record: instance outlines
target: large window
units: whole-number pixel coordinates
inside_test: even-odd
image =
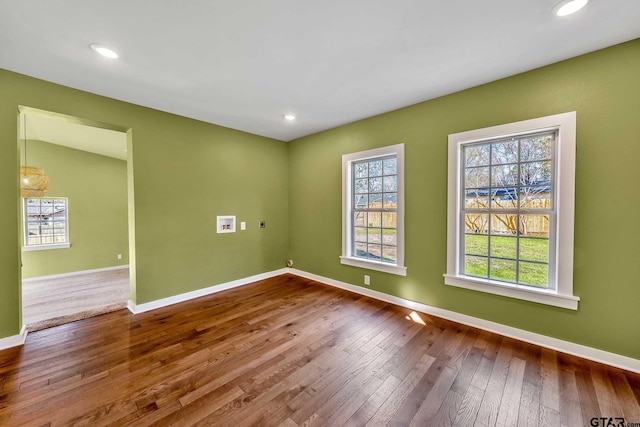
[[[23,210],[24,214],[24,250],[30,250],[60,248],[69,248],[68,229],[68,202],[66,198],[25,198]]]
[[[578,298],[573,296],[572,282],[575,139],[575,112],[451,135],[449,136],[450,175],[449,180],[449,223],[448,266],[444,281],[448,284],[564,307],[576,309]]]
[[[404,264],[404,201],[403,184],[404,150],[403,143],[392,146],[344,155],[343,160],[343,247],[341,262],[345,264],[397,274],[406,275]]]

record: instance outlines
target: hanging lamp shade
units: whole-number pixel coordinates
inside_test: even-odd
[[[20,192],[22,197],[43,197],[49,186],[49,177],[45,174],[44,169],[36,167],[24,166],[20,166]]]
[[[21,197],[43,197],[49,186],[49,177],[45,173],[44,169],[32,166],[28,166],[27,147],[27,116],[24,114],[24,166],[20,166],[20,193]]]

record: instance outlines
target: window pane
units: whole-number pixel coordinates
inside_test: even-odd
[[[550,193],[551,187],[550,186],[525,186],[520,188],[520,207],[524,209],[551,209],[551,202]]]
[[[552,153],[553,134],[548,134],[550,135],[539,136],[531,138],[525,138],[520,141],[520,161],[544,160],[551,159]]]
[[[382,241],[381,234],[382,230],[379,228],[369,228],[368,231],[368,242],[371,243],[375,243],[380,244]]]
[[[387,176],[383,178],[383,187],[385,192],[393,192],[397,191],[397,177],[398,176],[395,175],[391,176]]]
[[[355,182],[355,193],[367,193],[368,191],[368,180],[366,179],[356,179]]]
[[[497,215],[493,214],[495,215],[491,215],[491,233],[495,235],[516,235],[518,224],[518,218],[517,214],[511,214]]]
[[[367,258],[367,244],[365,243],[355,243],[355,256],[360,257]]]
[[[465,208],[480,208],[484,209],[488,208],[489,203],[488,190],[468,190],[465,194]]]
[[[549,261],[548,239],[530,238],[520,238],[519,243],[519,259],[527,261],[536,261],[548,263]]]
[[[27,232],[29,236],[38,235],[40,234],[40,227],[38,224],[30,223],[27,226]]]
[[[397,214],[394,212],[384,212],[382,215],[382,226],[386,228],[396,228],[397,224],[396,223]]]
[[[551,161],[545,161],[543,162],[534,162],[521,164],[520,169],[520,181],[522,185],[549,185],[551,181]]]
[[[480,234],[465,234],[465,254],[470,255],[482,255],[486,257],[488,256],[488,236]]]
[[[377,193],[375,194],[369,194],[369,203],[367,207],[370,209],[381,209],[382,207],[382,195],[381,193]]]
[[[395,229],[383,229],[382,232],[382,243],[386,245],[397,246],[397,237],[396,233],[397,233]]]
[[[488,278],[488,259],[483,257],[469,256],[465,256],[465,262],[464,271],[466,275]]]
[[[517,238],[514,236],[498,236],[492,235],[490,238],[490,247],[491,257],[506,258],[515,260],[517,253]]]
[[[492,164],[497,164],[514,163],[518,162],[518,140],[512,140],[508,141],[493,143],[491,149]]]
[[[368,201],[368,195],[366,194],[355,194],[354,197],[354,205],[356,209],[364,209],[367,207]]]
[[[354,237],[356,242],[367,242],[367,229],[365,228],[356,227],[354,230]]]
[[[383,246],[383,254],[382,252],[383,257],[382,261],[387,262],[396,263],[397,259],[397,249],[394,247],[389,247]]]
[[[383,208],[386,209],[397,209],[397,193],[393,192],[395,193],[385,193],[384,196],[384,204]]]
[[[516,261],[505,260],[495,259],[491,258],[490,261],[490,278],[493,279],[512,282],[516,282]]]
[[[367,249],[368,247],[368,258],[370,259],[377,260],[381,260],[382,252],[382,247],[379,245],[372,244],[368,244]]]
[[[469,146],[465,147],[464,151],[465,159],[465,167],[476,166],[483,166],[489,164],[489,150],[490,146],[487,144],[485,145],[479,145]]]
[[[490,168],[486,167],[479,168],[465,168],[465,188],[485,188],[489,186],[489,172]]]
[[[373,161],[369,162],[369,176],[372,177],[377,177],[382,175],[382,160],[375,160],[377,161]]]
[[[369,192],[381,192],[382,190],[382,178],[378,177],[379,178],[370,178],[369,181]]]
[[[517,202],[518,196],[516,188],[496,188],[491,190],[491,208],[496,209],[512,209],[517,208]]]
[[[513,186],[517,185],[518,181],[518,165],[511,164],[511,165],[492,166],[491,171],[491,185],[494,187],[506,187]]]
[[[364,212],[355,212],[354,215],[354,225],[357,226],[362,227],[366,226],[366,213]]]
[[[368,218],[367,225],[370,227],[381,227],[382,225],[382,214],[379,212],[369,212],[368,214]]]
[[[532,237],[540,237],[549,238],[549,215],[543,214],[522,214],[520,217],[520,228],[519,232],[521,236]]]
[[[356,163],[354,166],[355,173],[355,177],[358,178],[366,178],[368,175],[368,163]]]
[[[465,214],[465,233],[488,234],[489,215],[485,214]]]
[[[548,287],[548,266],[545,264],[538,264],[522,262],[519,265],[519,282],[524,284],[528,284],[536,286]]]
[[[386,159],[383,161],[384,175],[390,175],[397,174],[397,158],[389,158],[391,159]]]

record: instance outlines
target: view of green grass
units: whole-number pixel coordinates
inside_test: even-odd
[[[510,282],[516,282],[516,270],[519,269],[519,283],[528,284],[543,287],[548,287],[548,266],[526,261],[543,262],[548,262],[548,239],[521,237],[519,243],[519,258],[517,252],[517,240],[515,236],[492,236],[477,234],[465,234],[465,274],[482,277],[489,277],[489,259],[491,259],[490,278]],[[491,243],[491,252],[489,255],[489,238]]]

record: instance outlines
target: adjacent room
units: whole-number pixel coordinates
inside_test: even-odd
[[[127,150],[126,133],[81,123],[78,119],[33,109],[26,109],[20,116],[20,138],[21,172],[22,266],[22,289],[23,323],[30,332],[127,307],[129,295],[128,267],[127,172],[126,162]]]
[[[12,2],[0,0],[0,279],[0,425],[413,426],[635,426],[640,424],[640,375],[638,227],[640,160],[640,2],[624,0],[393,2],[384,1],[172,2]]]

